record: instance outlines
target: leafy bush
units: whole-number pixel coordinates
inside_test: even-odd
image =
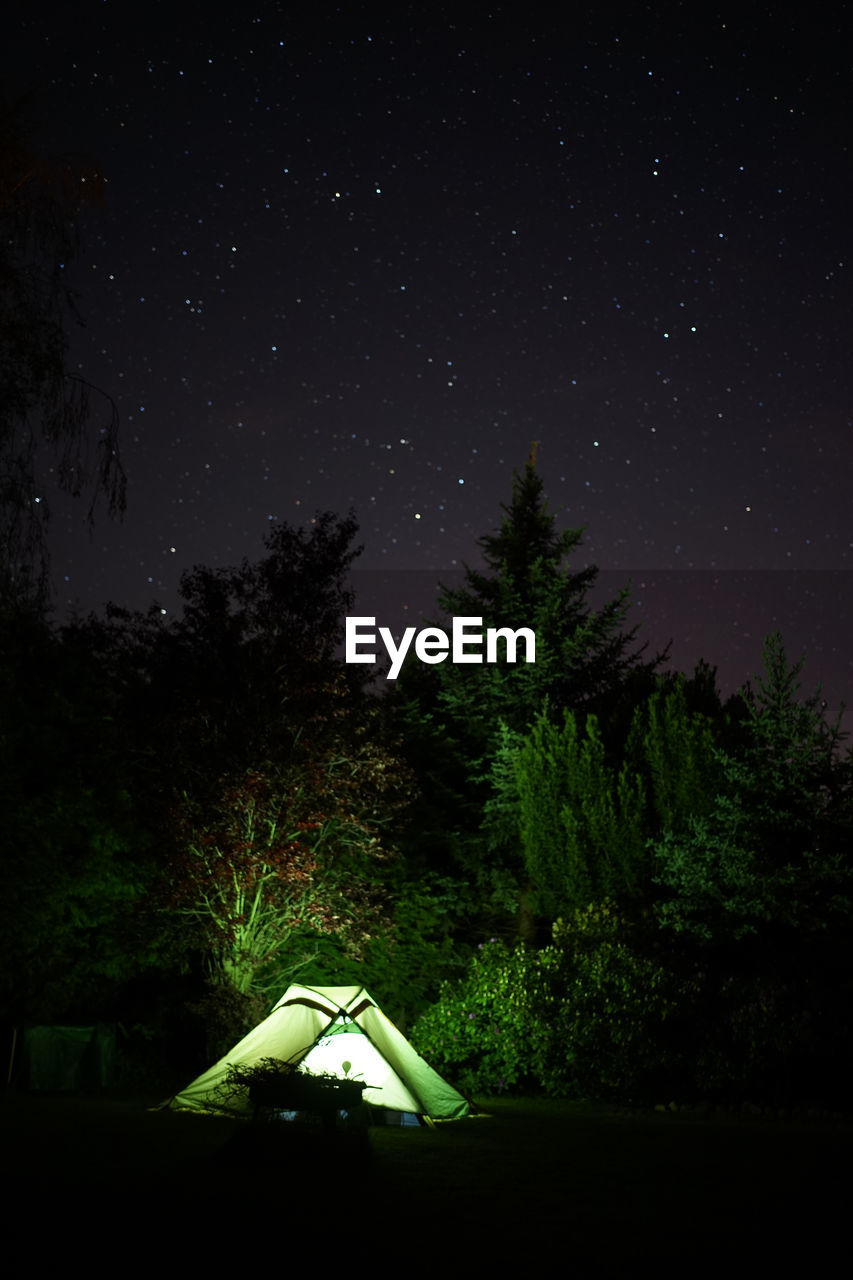
[[[481,945],[471,962],[467,977],[457,983],[444,983],[438,1002],[416,1022],[411,1037],[416,1047],[439,1071],[453,1076],[465,1092],[495,1092],[528,1085],[531,1072],[530,1049],[539,1036],[539,1026],[532,1007],[538,967],[538,955],[521,944],[513,951],[495,939]]]
[[[533,1089],[552,1095],[609,1096],[649,1091],[653,1083],[676,1074],[681,1069],[674,1039],[665,1025],[692,996],[691,984],[678,978],[647,951],[641,929],[620,916],[608,901],[576,911],[569,920],[555,922],[553,943],[537,952],[520,943],[512,950],[494,940],[479,949],[463,982],[445,985],[435,1006],[414,1025],[413,1040],[420,1051],[441,1070],[455,1078],[462,1089],[473,1093]]]
[[[569,1091],[598,1097],[630,1094],[650,1095],[653,1089],[675,1084],[683,1072],[680,1049],[683,1016],[694,1000],[694,982],[681,976],[661,960],[643,923],[629,922],[609,901],[580,910],[568,921],[558,920],[554,927],[554,948],[559,952],[561,993],[554,1031],[563,1045],[570,1047]],[[559,1080],[555,1063],[553,1081]]]

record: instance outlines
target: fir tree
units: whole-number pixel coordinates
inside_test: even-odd
[[[628,600],[627,588],[602,610],[594,609],[587,600],[599,573],[593,565],[572,571],[567,563],[582,545],[583,529],[558,529],[555,515],[549,511],[533,450],[522,473],[514,473],[511,502],[504,506],[499,530],[478,540],[485,567],[466,567],[463,586],[441,589],[437,603],[446,615],[482,618],[484,628],[532,628],[536,636],[536,661],[455,666],[448,661],[428,668],[416,662],[403,670],[394,699],[423,795],[417,847],[430,864],[462,871],[478,900],[477,913],[486,932],[495,932],[512,902],[522,905],[519,922],[524,930],[525,904],[531,900],[518,826],[512,816],[519,809],[511,758],[520,740],[542,713],[557,724],[567,709],[586,714],[643,666],[633,630],[624,631]]]
[[[466,725],[468,737],[478,739],[471,761],[473,774],[478,775],[492,758],[503,721],[514,732],[526,732],[545,704],[555,719],[565,709],[588,708],[618,685],[639,665],[641,656],[635,647],[636,629],[625,631],[629,592],[626,586],[605,608],[596,611],[587,601],[599,575],[595,565],[572,571],[567,563],[582,545],[583,529],[559,530],[545,500],[543,482],[536,469],[533,449],[522,474],[514,473],[511,503],[504,505],[500,530],[478,540],[486,570],[465,567],[465,582],[460,588],[441,588],[439,606],[448,615],[482,617],[484,627],[530,627],[536,634],[536,664],[500,662],[479,667],[442,665],[436,669],[438,700],[450,720]]]

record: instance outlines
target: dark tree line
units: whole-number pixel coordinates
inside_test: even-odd
[[[129,1016],[155,1030],[193,1010],[212,1052],[245,1031],[292,975],[328,983],[365,982],[405,1022],[431,1057],[470,1088],[631,1095],[659,1088],[733,1096],[838,1092],[853,1061],[847,939],[853,916],[853,766],[817,695],[807,695],[778,635],[766,641],[764,678],[723,703],[708,665],[679,675],[628,626],[628,588],[602,608],[589,602],[598,570],[575,566],[584,531],[558,528],[532,453],[462,587],[436,591],[439,615],[481,617],[484,626],[535,631],[536,664],[428,665],[409,659],[392,691],[381,698],[364,667],[344,664],[340,648],[358,532],[354,516],[319,515],[306,528],[274,527],[258,560],[216,571],[199,565],[182,579],[180,617],[120,611],[61,627],[49,623],[42,458],[61,489],[124,503],[114,418],[95,426],[86,389],[67,372],[65,322],[74,303],[63,274],[74,250],[73,215],[102,189],[95,168],[37,157],[14,110],[2,108],[0,123],[0,1016],[6,1025]]]
[[[454,595],[453,607],[486,614],[495,601],[526,599],[529,616],[557,621],[554,640],[544,625],[548,655],[541,673],[440,671],[428,678],[416,672],[417,695],[401,705],[416,744],[421,723],[458,750],[423,780],[425,810],[440,810],[452,840],[445,846],[472,892],[471,934],[491,938],[463,980],[449,984],[416,1030],[417,1043],[473,1089],[517,1086],[561,1092],[646,1095],[656,1089],[756,1099],[839,1095],[851,1051],[846,940],[853,917],[853,772],[837,726],[827,722],[823,702],[800,687],[804,662],[790,663],[779,634],[766,639],[763,677],[723,704],[711,669],[702,663],[690,677],[663,670],[665,657],[648,662],[622,631],[624,597],[594,616],[585,611],[587,580],[580,591],[556,554],[518,555],[517,540],[525,529],[536,547],[556,548],[539,481],[529,466],[516,483],[499,537],[482,542],[492,575],[469,574],[469,591]]]
[[[558,534],[531,464],[515,480],[499,533],[483,540],[484,570],[470,570],[463,590],[438,593],[438,607],[498,626],[537,628],[537,664],[407,665],[391,695],[379,697],[363,667],[342,662],[343,620],[355,606],[347,584],[357,550],[355,520],[326,514],[304,529],[273,529],[261,558],[223,571],[197,567],[182,580],[183,614],[173,619],[120,612],[55,629],[35,607],[6,608],[0,628],[0,758],[5,839],[0,874],[3,1017],[9,1022],[115,1016],[135,990],[150,1002],[189,1001],[215,1038],[234,1039],[293,975],[325,982],[365,981],[407,1022],[431,1008],[415,1033],[428,1051],[481,1090],[504,1082],[559,1091],[629,1092],[655,1077],[695,1090],[759,1089],[781,1066],[838,1053],[846,1042],[844,945],[851,918],[852,766],[817,697],[802,696],[799,665],[788,662],[779,636],[767,640],[764,678],[724,704],[706,665],[688,677],[665,670],[665,657],[648,658],[625,624],[626,594],[596,612],[587,602],[594,575],[571,570],[581,533]],[[510,1064],[475,1035],[488,1002],[522,1020],[489,1033],[516,1047]]]

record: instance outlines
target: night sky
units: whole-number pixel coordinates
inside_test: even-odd
[[[796,19],[757,5],[602,6],[560,22],[529,6],[217,4],[15,4],[4,24],[6,92],[35,91],[43,150],[83,154],[108,175],[106,210],[84,217],[85,252],[72,269],[86,326],[72,332],[73,366],[117,400],[129,496],[123,524],[101,517],[89,542],[82,504],[54,503],[53,567],[59,611],[100,609],[106,601],[176,611],[179,573],[195,564],[227,565],[258,557],[270,521],[304,522],[318,510],[357,511],[363,542],[360,608],[385,610],[381,623],[430,609],[436,582],[477,561],[476,538],[493,530],[534,438],[546,491],[562,525],[587,527],[577,564],[599,565],[604,598],[632,579],[631,616],[654,649],[673,638],[672,663],[685,670],[704,655],[732,689],[757,668],[762,636],[779,625],[793,654],[807,650],[806,686],[822,678],[831,706],[853,698],[853,433],[851,427],[849,40],[841,5],[810,6]]]

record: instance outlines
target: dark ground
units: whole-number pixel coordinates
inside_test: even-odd
[[[61,1258],[99,1259],[98,1269],[135,1270],[148,1262],[173,1270],[220,1269],[251,1257],[253,1269],[325,1271],[338,1253],[378,1265],[457,1273],[488,1264],[533,1266],[554,1263],[581,1276],[631,1275],[641,1262],[665,1275],[699,1275],[751,1265],[828,1274],[836,1250],[845,1247],[851,1215],[850,1150],[853,1122],[623,1112],[589,1105],[515,1100],[490,1103],[491,1115],[426,1129],[372,1129],[367,1133],[259,1128],[197,1115],[152,1112],[127,1101],[6,1095],[0,1110],[6,1257],[29,1258],[40,1267]]]

